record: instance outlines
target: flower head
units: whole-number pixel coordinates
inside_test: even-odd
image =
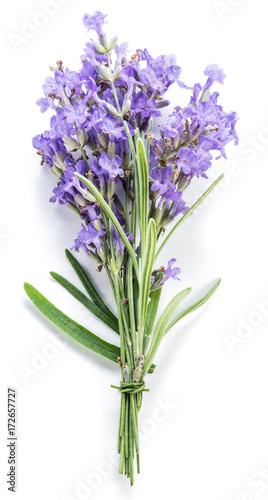
[[[105,22],[104,20],[107,16],[103,14],[99,11],[96,11],[92,16],[86,13],[83,17],[83,22],[84,26],[89,30],[87,31],[93,30],[95,30],[99,37],[103,32],[103,25]]]
[[[147,150],[149,162],[149,209],[160,233],[179,215],[185,213],[188,209],[184,200],[184,192],[194,177],[206,177],[214,156],[226,158],[226,145],[231,141],[238,142],[235,128],[237,117],[235,112],[226,112],[218,102],[219,93],[209,91],[214,82],[223,83],[225,76],[222,70],[215,64],[208,65],[205,70],[207,80],[203,86],[199,82],[188,88],[181,80],[182,71],[173,54],[153,56],[145,49],[131,53],[127,43],[117,43],[116,37],[108,44],[104,31],[105,15],[97,10],[93,15],[85,14],[83,22],[87,29],[95,31],[99,38],[99,42],[88,41],[85,47],[80,71],[73,71],[64,67],[62,61],[58,61],[52,75],[46,79],[43,88],[44,95],[36,101],[42,113],[51,108],[52,114],[48,130],[33,139],[33,146],[37,149],[43,164],[47,165],[56,176],[57,182],[50,200],[69,207],[85,223],[75,242],[75,249],[81,248],[89,254],[94,253],[96,259],[106,259],[105,251],[110,248],[110,239],[106,233],[107,223],[90,189],[75,176],[76,172],[90,179],[110,206],[125,232],[129,229],[132,215],[131,203],[135,203],[134,160],[125,128],[126,124],[135,146],[135,137],[141,135],[147,141]],[[161,120],[162,109],[170,103],[165,97],[165,93],[174,83],[186,90],[192,90],[188,102],[176,106],[172,114],[166,120]],[[113,228],[114,255],[122,263],[126,251],[117,231]],[[162,284],[170,277],[177,279],[179,271],[170,260],[164,274]],[[157,120],[159,133],[155,136],[149,129],[151,119]],[[125,213],[128,205],[129,214]]]

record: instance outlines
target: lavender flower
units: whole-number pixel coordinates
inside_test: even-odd
[[[100,11],[96,11],[94,15],[85,14],[83,18],[83,23],[88,29],[88,31],[93,30],[95,30],[99,37],[103,32],[103,25],[105,21],[104,20],[107,16],[102,14]]]
[[[53,77],[47,78],[43,87],[45,96],[37,101],[42,113],[52,108],[51,129],[33,139],[33,144],[42,157],[42,162],[49,166],[59,180],[50,201],[68,205],[88,225],[93,223],[104,230],[103,214],[98,214],[98,222],[93,217],[94,198],[87,188],[75,177],[76,172],[88,176],[101,191],[102,195],[108,197],[113,207],[114,200],[125,206],[120,194],[126,185],[126,179],[134,167],[130,162],[127,138],[122,119],[127,122],[131,135],[136,127],[147,133],[151,117],[161,119],[161,109],[169,103],[163,98],[166,91],[174,82],[188,89],[180,80],[181,70],[174,55],[152,57],[146,49],[137,52],[128,60],[127,44],[115,45],[114,50],[101,49],[97,43],[88,42],[80,71],[71,71],[58,61]],[[189,104],[183,107],[177,106],[166,122],[160,124],[160,135],[158,139],[150,135],[150,182],[151,214],[162,231],[178,214],[185,213],[187,207],[182,197],[184,191],[194,176],[206,177],[212,161],[214,151],[218,152],[218,157],[226,156],[225,147],[231,140],[237,142],[235,127],[237,118],[235,113],[226,113],[217,103],[218,95],[209,91],[214,82],[224,83],[225,74],[216,64],[207,66],[204,72],[208,78],[204,85],[195,84]],[[96,32],[101,44],[106,44],[103,28],[106,16],[98,11],[93,15],[84,15],[83,22],[87,28]],[[118,73],[114,81],[115,95],[109,79],[114,77],[106,70],[108,62],[107,53],[115,51],[115,65],[113,71]],[[88,247],[82,238],[85,234],[80,231],[75,248],[83,248],[88,254]],[[122,116],[117,111],[117,104],[126,110]],[[102,71],[107,71],[108,79],[102,77]]]
[[[170,278],[174,280],[180,280],[179,275],[181,273],[181,269],[177,267],[172,267],[176,261],[175,257],[174,259],[169,260],[167,266],[167,268],[162,267],[152,273],[151,282],[151,288],[150,286],[151,291],[154,291],[162,287],[166,281]]]
[[[162,338],[182,317],[206,301],[219,285],[219,279],[202,299],[175,316],[178,306],[191,289],[181,290],[169,303],[157,322],[156,317],[161,289],[170,278],[175,282],[180,281],[181,269],[175,266],[176,258],[171,258],[166,265],[154,270],[155,261],[172,234],[222,178],[217,179],[191,208],[186,205],[184,193],[194,178],[207,178],[213,159],[226,158],[226,145],[232,141],[237,144],[236,113],[225,111],[218,102],[219,94],[211,90],[214,84],[223,84],[226,74],[215,64],[210,64],[204,70],[206,81],[188,87],[181,79],[182,70],[173,54],[154,57],[146,49],[130,52],[126,43],[118,44],[116,36],[109,43],[104,32],[105,15],[97,10],[93,15],[85,14],[83,21],[85,28],[97,34],[97,41],[89,40],[84,49],[79,72],[64,68],[62,61],[58,61],[52,75],[46,79],[43,88],[44,95],[36,102],[43,114],[50,109],[52,114],[49,129],[33,138],[33,145],[41,157],[41,164],[50,168],[57,180],[50,202],[68,206],[83,223],[72,248],[76,251],[82,250],[107,274],[115,299],[118,317],[109,309],[80,265],[68,250],[67,255],[91,300],[65,279],[52,272],[53,277],[111,329],[120,334],[120,348],[105,341],[69,318],[51,304],[44,308],[48,301],[29,285],[24,286],[28,295],[42,312],[74,338],[87,347],[113,361],[118,361],[121,369],[120,387],[114,386],[122,393],[118,442],[120,457],[119,473],[125,472],[133,485],[133,458],[135,449],[139,473],[138,414],[141,406],[146,374],[154,369],[154,358]],[[175,106],[167,119],[163,118],[162,109],[170,105],[165,93],[175,83],[189,96]],[[169,229],[179,216],[179,220]]]

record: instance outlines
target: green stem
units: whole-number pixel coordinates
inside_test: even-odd
[[[123,381],[123,373],[125,365],[126,360],[125,357],[125,342],[123,325],[122,316],[122,310],[121,306],[120,293],[118,281],[119,277],[117,272],[117,274],[114,274],[115,292],[115,296],[118,313],[119,332],[120,334],[120,353],[122,361],[122,367],[121,371],[122,379]]]
[[[111,65],[110,61],[110,57],[109,52],[107,52],[107,56],[109,71],[110,69],[111,78],[110,82],[112,87],[112,91],[114,96],[117,108],[119,114],[121,119],[123,120],[121,107],[120,107],[117,94],[114,83],[112,73]]]
[[[128,232],[128,234],[130,229],[129,210],[129,195],[130,179],[128,174],[126,177],[126,181],[125,198],[125,222],[126,232]]]
[[[131,259],[128,258],[127,264],[126,275],[126,285],[128,301],[129,310],[129,314],[131,334],[132,342],[133,345],[134,363],[138,356],[137,352],[136,337],[136,328],[135,313],[134,306],[133,283],[133,275],[132,264]]]
[[[114,263],[115,265],[115,254],[113,242],[112,228],[112,224],[110,218],[108,223],[109,227],[108,235],[109,233],[109,239],[110,249],[112,260]],[[109,207],[111,210],[111,199],[109,198],[108,203],[109,203]]]
[[[116,296],[115,286],[113,280],[111,273],[107,264],[106,262],[104,265],[104,267],[105,269],[110,283],[113,291],[114,297]]]

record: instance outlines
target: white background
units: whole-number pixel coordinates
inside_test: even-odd
[[[5,53],[2,59],[1,126],[1,219],[0,223],[1,301],[1,348],[0,497],[5,499],[11,496],[6,487],[7,458],[6,441],[6,386],[15,386],[18,392],[17,499],[22,500],[77,500],[91,498],[179,498],[185,500],[262,500],[268,497],[268,477],[267,326],[268,322],[267,243],[268,123],[267,6],[265,0],[204,0],[152,2],[136,1],[57,1],[58,11],[46,16],[40,1],[14,0],[5,4],[5,14],[1,16]],[[98,8],[108,14],[108,34],[119,34],[121,41],[128,41],[131,49],[147,47],[153,55],[175,53],[182,68],[182,79],[189,85],[204,80],[203,71],[207,64],[218,63],[227,75],[224,86],[218,85],[224,109],[238,111],[240,146],[227,148],[228,159],[215,162],[208,181],[196,181],[188,191],[188,202],[194,201],[219,173],[226,171],[225,179],[206,204],[178,232],[163,254],[160,264],[175,256],[182,270],[180,283],[169,282],[165,289],[162,307],[177,290],[190,286],[196,296],[218,276],[222,276],[222,284],[210,302],[171,331],[158,354],[155,374],[146,380],[151,392],[145,394],[140,423],[143,436],[141,451],[142,472],[132,489],[109,461],[116,446],[119,394],[109,386],[119,381],[118,367],[70,341],[63,343],[66,336],[41,316],[24,294],[22,282],[29,281],[72,317],[115,344],[119,339],[90,315],[51,279],[48,271],[55,270],[79,285],[63,251],[72,245],[80,223],[73,214],[61,206],[47,203],[56,180],[47,169],[41,168],[30,139],[48,127],[49,116],[40,114],[34,102],[42,95],[41,86],[55,60],[61,58],[67,67],[77,69],[84,44],[89,37],[81,22],[82,15]],[[111,307],[112,297],[104,275],[96,273],[94,264],[81,254],[78,258],[86,265]],[[14,49],[14,34],[21,36],[27,21],[39,23],[39,27]],[[174,105],[188,102],[188,94],[174,87],[170,95]],[[266,312],[256,314],[260,302],[266,303]],[[96,471],[105,463],[105,477]],[[167,410],[168,397],[175,408]],[[26,366],[28,377],[21,375]],[[230,335],[234,344],[231,350]]]

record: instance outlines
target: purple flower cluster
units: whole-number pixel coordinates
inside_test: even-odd
[[[116,36],[109,43],[103,30],[106,15],[96,12],[93,16],[85,14],[83,21],[86,28],[97,32],[98,40],[86,43],[80,71],[65,70],[60,60],[52,70],[54,75],[46,79],[43,86],[44,96],[37,101],[42,113],[51,108],[53,112],[49,130],[33,138],[33,144],[45,163],[57,177],[58,181],[50,201],[65,204],[82,219],[83,223],[74,245],[75,250],[82,249],[99,264],[106,263],[107,253],[113,252],[123,265],[124,259],[124,247],[116,230],[112,228],[112,239],[108,235],[106,219],[92,193],[74,174],[79,173],[90,179],[109,203],[131,241],[132,237],[129,224],[129,215],[125,213],[127,202],[135,203],[133,180],[133,165],[128,140],[123,121],[127,123],[132,137],[136,128],[150,143],[149,159],[150,177],[150,217],[154,218],[160,233],[178,215],[188,211],[185,202],[182,198],[184,189],[188,186],[194,176],[206,177],[206,172],[211,165],[214,150],[218,157],[226,157],[225,147],[228,142],[237,140],[235,125],[237,118],[235,112],[227,113],[217,104],[218,94],[210,91],[214,82],[223,83],[225,75],[217,65],[208,65],[204,73],[208,77],[202,87],[199,83],[189,88],[180,80],[181,72],[174,55],[152,57],[147,50],[138,50],[130,56],[127,43],[118,44]],[[148,130],[152,118],[160,119],[162,107],[170,105],[164,94],[173,83],[191,92],[190,103],[183,107],[176,107],[165,123],[160,123],[158,139]],[[171,271],[171,260],[161,284],[170,276],[176,278],[179,271]]]

